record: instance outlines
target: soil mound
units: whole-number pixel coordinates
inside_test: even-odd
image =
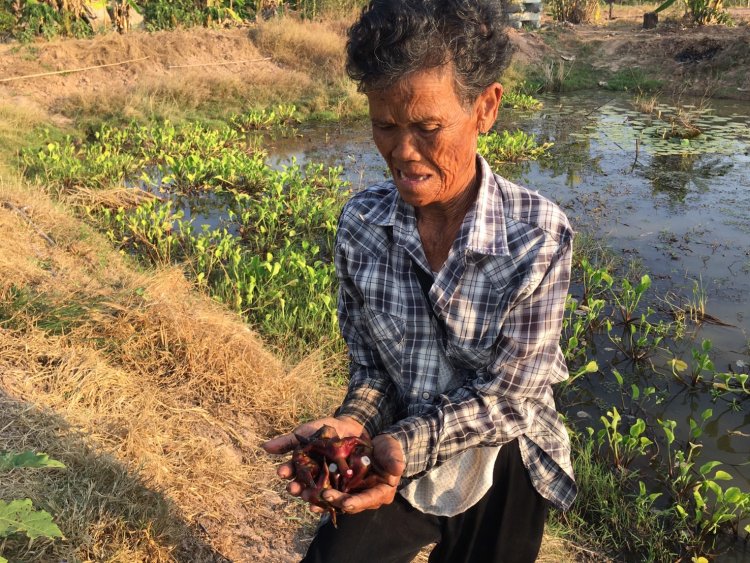
[[[234,78],[241,76],[251,81],[260,74],[265,75],[263,80],[273,80],[273,76],[284,73],[281,68],[263,56],[251,41],[246,29],[217,30],[197,28],[166,32],[134,32],[122,35],[110,34],[88,39],[62,39],[25,45],[0,45],[0,80],[47,72],[54,72],[126,62],[122,64],[72,73],[0,82],[0,96],[29,96],[43,106],[53,110],[56,102],[71,95],[98,92],[113,92],[129,89],[139,82],[155,82],[179,79],[186,74],[198,73],[216,78]]]
[[[645,30],[631,25],[627,29],[587,25],[571,27],[553,28],[556,48],[561,53],[575,53],[577,60],[587,62],[594,67],[615,71],[631,68],[642,69],[665,84],[665,90],[678,90],[684,94],[705,95],[738,99],[750,99],[750,74],[746,71],[750,64],[750,28],[746,26],[729,27],[723,26],[707,26],[685,27],[676,23],[668,23],[654,30]]]

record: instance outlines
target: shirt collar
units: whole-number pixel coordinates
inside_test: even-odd
[[[498,180],[487,163],[481,156],[477,155],[480,173],[480,184],[477,198],[472,208],[468,211],[457,237],[464,242],[469,251],[484,255],[499,256],[508,254],[508,247],[502,195],[498,185]],[[401,199],[395,186],[391,183],[393,189],[389,191],[361,217],[364,221],[375,225],[395,227],[398,222],[401,229],[408,232],[416,228],[416,220],[413,208]]]
[[[502,193],[498,184],[498,178],[492,171],[489,165],[481,156],[477,155],[480,172],[480,181],[479,192],[473,208],[468,213],[461,230],[467,229],[467,249],[475,253],[492,256],[500,256],[509,254]]]

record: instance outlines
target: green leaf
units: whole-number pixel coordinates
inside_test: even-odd
[[[636,288],[637,293],[641,293],[651,287],[651,280],[647,273],[642,276],[642,277],[640,282]]]
[[[722,470],[718,470],[714,476],[714,479],[717,480],[727,481],[733,479],[732,475],[727,472]]]
[[[694,489],[693,492],[694,501],[697,509],[702,510],[706,505],[705,500],[698,489]]]
[[[724,495],[724,499],[726,503],[734,504],[738,502],[743,496],[741,490],[737,487],[730,487],[725,491]]]
[[[722,464],[718,461],[711,461],[704,464],[700,467],[699,472],[702,475],[707,475],[709,471]]]
[[[619,372],[617,369],[613,368],[612,372],[618,383],[621,387],[623,384],[623,377]]]
[[[0,563],[8,563],[8,560],[6,559],[1,556],[0,557]],[[750,525],[748,526],[749,528],[750,526]]]
[[[697,424],[694,419],[690,418],[689,420],[689,424],[691,428],[691,434],[692,438],[697,438],[702,434],[702,430]]]
[[[632,383],[631,388],[631,396],[634,401],[638,400],[640,396],[640,390],[638,386]]]
[[[722,490],[720,485],[716,481],[712,480],[708,480],[704,482],[705,487],[716,495],[716,497],[720,499],[722,495]]]
[[[52,459],[45,453],[36,453],[32,451],[28,451],[17,454],[10,452],[0,452],[0,470],[9,470],[22,467],[29,468],[64,468],[65,465],[59,461]]]
[[[38,537],[46,537],[51,538],[62,537],[62,532],[52,520],[51,515],[45,511],[39,510],[34,510],[30,499],[16,500],[7,503],[0,500],[0,537],[5,537],[16,532],[23,532],[32,540]]]
[[[644,420],[639,418],[630,428],[629,431],[630,436],[636,438],[640,436],[645,430],[646,426]]]
[[[663,426],[663,430],[666,436],[668,444],[670,444],[674,442],[675,437],[673,432],[670,428]]]

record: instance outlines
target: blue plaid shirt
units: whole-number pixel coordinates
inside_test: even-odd
[[[334,257],[340,283],[339,322],[350,352],[350,379],[348,392],[338,413],[359,420],[370,434],[388,433],[400,442],[407,458],[405,477],[416,478],[470,448],[498,446],[518,438],[523,459],[536,489],[556,506],[567,509],[576,495],[568,434],[556,410],[551,386],[568,376],[559,341],[570,274],[573,232],[562,210],[543,197],[493,174],[486,162],[478,156],[481,173],[477,200],[466,216],[447,258],[429,290],[431,314],[414,268],[421,268],[434,278],[421,246],[414,208],[402,201],[392,181],[377,184],[352,197],[341,214]]]

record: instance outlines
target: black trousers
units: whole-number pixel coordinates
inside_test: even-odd
[[[536,560],[541,543],[548,504],[533,487],[519,451],[518,441],[514,440],[501,448],[494,468],[493,486],[478,503],[465,512],[453,517],[443,517],[426,514],[414,509],[399,494],[391,505],[353,515],[338,515],[338,529],[329,521],[320,527],[302,563],[409,563],[425,545],[437,543],[429,558],[429,563],[530,563]]]

